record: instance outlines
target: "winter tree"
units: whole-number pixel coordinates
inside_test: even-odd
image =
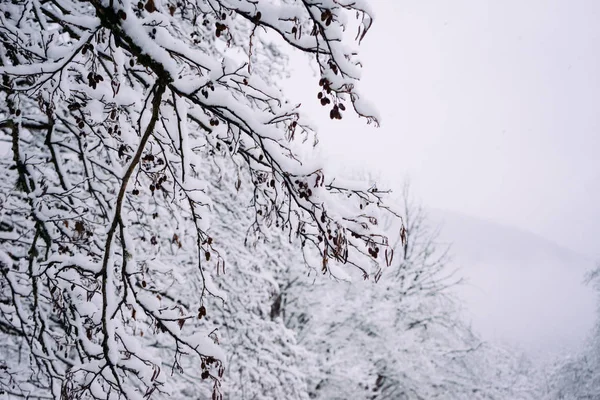
[[[253,399],[285,399],[294,400],[307,399],[306,379],[301,366],[307,351],[297,343],[295,332],[285,326],[279,317],[277,305],[282,289],[275,278],[288,268],[304,272],[302,257],[294,242],[289,243],[289,237],[276,230],[266,231],[261,240],[256,240],[248,229],[256,215],[251,209],[233,206],[239,201],[248,205],[254,195],[251,184],[247,180],[236,190],[237,173],[223,171],[212,174],[209,180],[214,199],[213,204],[215,215],[211,224],[211,233],[217,243],[227,243],[222,253],[227,259],[227,273],[215,278],[215,282],[227,295],[227,301],[223,302],[216,298],[208,298],[207,308],[210,312],[203,319],[218,329],[221,346],[226,355],[226,369],[223,379],[226,399],[246,400]],[[189,397],[190,393],[196,393],[201,385],[197,380],[188,379],[183,386],[181,381],[177,383],[178,389],[186,387],[182,397]]]
[[[373,186],[346,184],[329,176],[321,165],[300,156],[306,147],[317,143],[314,129],[306,123],[301,107],[279,92],[272,77],[285,70],[285,53],[294,50],[312,57],[320,73],[317,99],[335,120],[352,111],[374,124],[378,119],[355,88],[361,71],[355,48],[373,23],[367,2],[354,0],[258,0],[10,0],[0,2],[0,144],[11,154],[0,163],[0,339],[3,344],[0,389],[12,398],[117,399],[163,398],[178,391],[177,379],[206,379],[213,399],[222,398],[221,384],[228,357],[219,345],[219,331],[208,317],[211,298],[227,298],[213,278],[227,272],[227,258],[236,258],[237,251],[211,235],[214,193],[206,182],[220,173],[237,177],[223,181],[236,187],[251,185],[249,204],[233,204],[229,207],[250,207],[253,216],[248,235],[252,241],[277,228],[307,252],[310,266],[326,274],[334,274],[344,266],[355,269],[365,278],[377,277],[393,255],[378,220],[389,212],[384,201],[385,194]]]
[[[424,210],[412,200],[406,189],[398,203],[406,229],[401,230],[405,240],[394,244],[396,255],[389,268],[385,268],[378,282],[357,280],[349,283],[300,276],[296,270],[290,270],[280,284],[284,301],[282,313],[287,325],[298,333],[298,343],[306,348],[307,361],[301,364],[308,383],[309,397],[317,399],[371,399],[376,400],[421,399],[538,399],[537,382],[527,360],[512,352],[484,342],[464,320],[458,298],[454,290],[461,280],[450,262],[448,245],[439,242],[436,229],[432,228]]]
[[[595,326],[582,350],[577,354],[572,354],[561,358],[556,361],[546,380],[546,388],[549,399],[566,400],[595,399],[600,398],[600,315],[599,315]],[[590,272],[587,279],[588,284],[592,285],[598,294],[600,294],[600,265]]]

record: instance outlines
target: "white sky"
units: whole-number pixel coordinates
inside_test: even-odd
[[[362,58],[365,66],[362,90],[382,113],[382,128],[373,129],[352,118],[330,123],[326,110],[316,106],[317,86],[305,85],[297,89],[309,99],[302,103],[310,108],[320,127],[320,139],[335,161],[353,162],[383,171],[385,176],[399,182],[406,176],[410,177],[414,191],[428,206],[453,210],[526,229],[600,260],[600,2],[580,0],[431,1],[372,0],[376,13],[375,24],[362,45]]]
[[[295,98],[300,98],[320,127],[320,140],[333,165],[343,167],[369,167],[380,171],[385,179],[401,185],[406,177],[410,178],[413,191],[429,207],[452,210],[528,230],[600,261],[600,1],[594,0],[428,0],[371,0],[376,13],[375,23],[362,48],[364,66],[363,91],[383,115],[382,128],[374,129],[353,118],[333,122],[328,119],[328,111],[318,105],[316,80],[307,73],[307,63],[294,59],[295,71],[289,84]]]

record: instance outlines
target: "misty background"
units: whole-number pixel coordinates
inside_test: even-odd
[[[335,169],[371,169],[398,192],[406,180],[411,181],[412,193],[430,210],[431,222],[441,228],[441,240],[453,245],[453,265],[461,268],[469,283],[459,289],[466,302],[466,314],[487,340],[506,342],[539,357],[572,350],[583,342],[594,322],[594,292],[584,284],[585,275],[600,257],[600,205],[599,116],[596,105],[600,104],[600,23],[600,3],[592,1],[427,1],[372,1],[376,22],[360,48],[364,66],[362,92],[378,109],[383,119],[380,129],[365,125],[365,121],[350,117],[332,122],[316,102],[316,84],[288,87],[301,97],[320,127],[319,135],[325,157]],[[307,63],[293,57],[294,74],[312,80]]]
[[[431,223],[441,229],[440,241],[452,245],[453,263],[468,280],[459,290],[466,304],[465,314],[485,339],[507,343],[535,356],[554,355],[580,346],[594,323],[595,300],[593,291],[584,284],[585,275],[600,258],[600,160],[600,116],[597,109],[600,99],[600,3],[593,1],[464,1],[410,1],[372,0],[375,22],[361,46],[364,67],[361,90],[382,115],[380,128],[367,125],[364,120],[348,116],[341,121],[331,121],[316,100],[317,82],[297,86],[297,82],[316,80],[305,58],[290,55],[295,84],[284,83],[301,101],[320,128],[321,151],[333,169],[371,170],[398,193],[409,179],[413,194],[429,211]],[[9,148],[0,148],[0,156],[7,157]]]

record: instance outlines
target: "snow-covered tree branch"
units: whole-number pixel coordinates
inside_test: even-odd
[[[212,397],[222,398],[221,382],[226,358],[218,344],[218,332],[203,319],[207,313],[208,296],[227,298],[212,279],[226,271],[226,243],[216,243],[210,231],[213,199],[206,180],[221,170],[237,176],[237,188],[247,179],[252,187],[253,224],[247,228],[249,241],[263,237],[267,229],[278,228],[306,252],[308,266],[333,275],[343,265],[358,269],[364,278],[377,277],[392,258],[385,229],[380,226],[381,214],[395,215],[385,204],[385,193],[374,187],[332,179],[321,165],[302,158],[300,148],[316,143],[315,129],[306,123],[300,106],[288,101],[273,83],[271,73],[282,70],[286,49],[303,52],[316,60],[320,73],[317,101],[327,108],[331,119],[340,119],[349,107],[370,123],[378,119],[355,88],[361,72],[355,48],[373,22],[366,1],[145,0],[17,0],[0,2],[0,141],[11,149],[12,159],[1,160],[0,264],[1,268],[0,336],[17,363],[6,366],[8,379],[0,379],[3,391],[19,398],[149,398],[172,392],[171,375],[183,373],[183,365],[195,365],[196,376],[212,381]],[[169,359],[170,371],[165,371],[165,359]]]
[[[402,230],[405,240],[395,243],[396,255],[390,268],[385,269],[379,281],[334,282],[301,276],[294,270],[279,274],[282,302],[280,315],[288,327],[298,332],[298,343],[308,350],[307,361],[301,365],[307,380],[309,397],[315,399],[370,399],[374,400],[419,399],[536,399],[537,378],[528,364],[513,353],[484,342],[462,318],[459,300],[454,290],[461,282],[449,261],[449,246],[441,242],[426,213],[412,198],[407,187],[398,201],[406,230]]]

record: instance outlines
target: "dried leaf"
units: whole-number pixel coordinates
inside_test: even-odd
[[[147,1],[144,7],[147,12],[152,13],[156,11],[156,7],[154,1],[155,0],[147,0]]]

